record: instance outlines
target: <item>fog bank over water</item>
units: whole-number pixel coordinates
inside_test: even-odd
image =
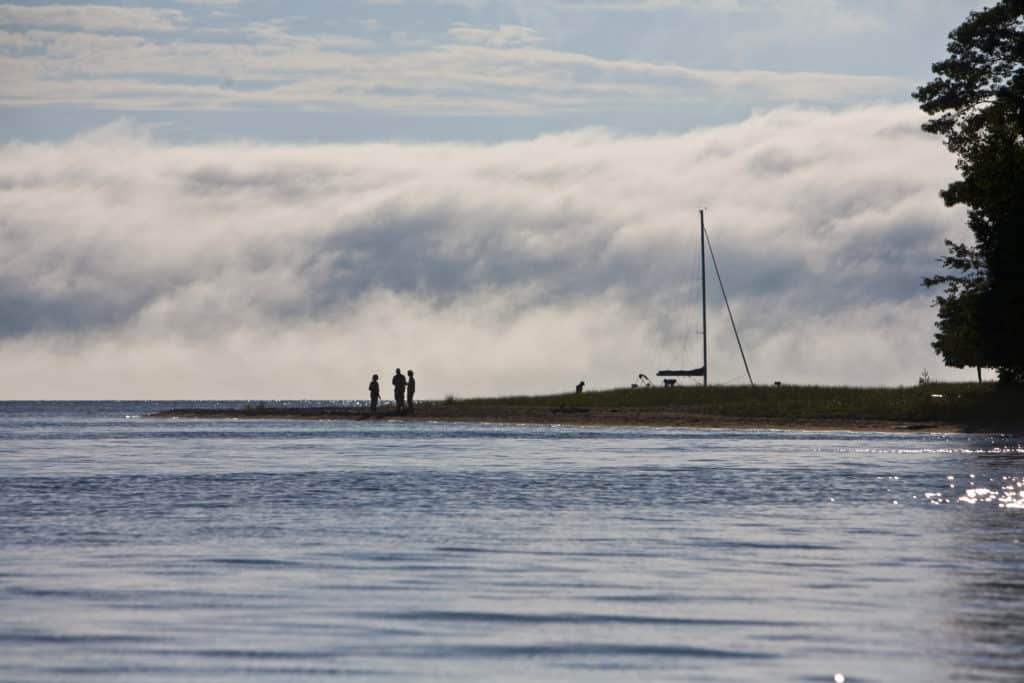
[[[581,378],[594,388],[628,384],[638,372],[700,364],[697,208],[706,206],[708,225],[756,381],[909,385],[926,368],[933,377],[969,378],[971,373],[945,370],[929,346],[935,313],[920,278],[935,272],[945,238],[967,239],[962,211],[945,209],[936,194],[956,173],[940,141],[919,131],[921,115],[911,105],[862,108],[840,112],[788,109],[758,112],[742,123],[671,135],[631,137],[590,129],[501,144],[399,144],[268,145],[244,142],[176,146],[124,120],[63,143],[4,145],[0,170],[0,398],[362,398],[370,373],[413,367],[424,397],[569,390]],[[741,381],[744,375],[719,295],[711,288],[709,321],[712,381]]]

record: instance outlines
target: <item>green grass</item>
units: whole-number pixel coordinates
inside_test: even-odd
[[[681,406],[694,413],[739,417],[761,417],[803,419],[845,419],[941,422],[967,424],[1024,423],[1024,389],[1017,387],[1001,387],[992,383],[932,383],[922,386],[890,388],[832,387],[824,386],[728,386],[620,389],[542,396],[520,396],[460,400],[467,403],[488,404],[555,406],[563,404],[584,407],[652,407]]]

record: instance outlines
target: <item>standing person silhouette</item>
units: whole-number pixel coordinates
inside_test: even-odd
[[[406,388],[407,402],[407,409],[410,414],[414,412],[414,403],[413,403],[416,384],[413,370],[409,369],[407,373],[408,377]]]
[[[400,369],[401,368],[396,368],[395,374],[392,379],[392,383],[394,387],[394,393],[396,408],[396,412],[402,412],[404,408],[406,380]]]
[[[368,387],[370,395],[370,408],[371,414],[376,414],[377,406],[380,396],[380,389],[378,379],[379,379],[377,374],[373,374],[372,379]]]

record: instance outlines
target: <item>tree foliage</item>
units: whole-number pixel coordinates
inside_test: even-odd
[[[949,365],[997,368],[1001,382],[1024,383],[1024,0],[1003,0],[996,5],[973,13],[949,35],[948,58],[933,65],[934,79],[913,94],[930,117],[923,130],[942,136],[948,148],[956,155],[960,178],[940,193],[948,206],[963,205],[967,208],[967,225],[974,235],[974,245],[947,242],[948,256],[942,260],[944,273],[924,280],[927,286],[944,286],[944,293],[935,299],[938,309],[937,330],[933,345]]]

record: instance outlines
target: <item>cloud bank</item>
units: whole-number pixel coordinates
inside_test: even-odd
[[[953,162],[936,140],[919,132],[920,116],[912,107],[892,106],[830,112],[790,109],[762,112],[741,123],[675,135],[625,137],[594,129],[499,144],[171,145],[123,121],[60,144],[5,144],[0,167],[0,398],[360,398],[371,373],[414,368],[424,397],[566,390],[583,378],[589,387],[620,386],[662,368],[700,365],[697,207],[707,207],[708,226],[756,381],[866,384],[912,384],[922,370],[949,377],[929,347],[934,313],[920,279],[935,272],[944,237],[965,238],[962,214],[944,208],[936,193],[954,174]],[[709,329],[712,381],[743,381],[743,372],[720,297],[712,289]]]

